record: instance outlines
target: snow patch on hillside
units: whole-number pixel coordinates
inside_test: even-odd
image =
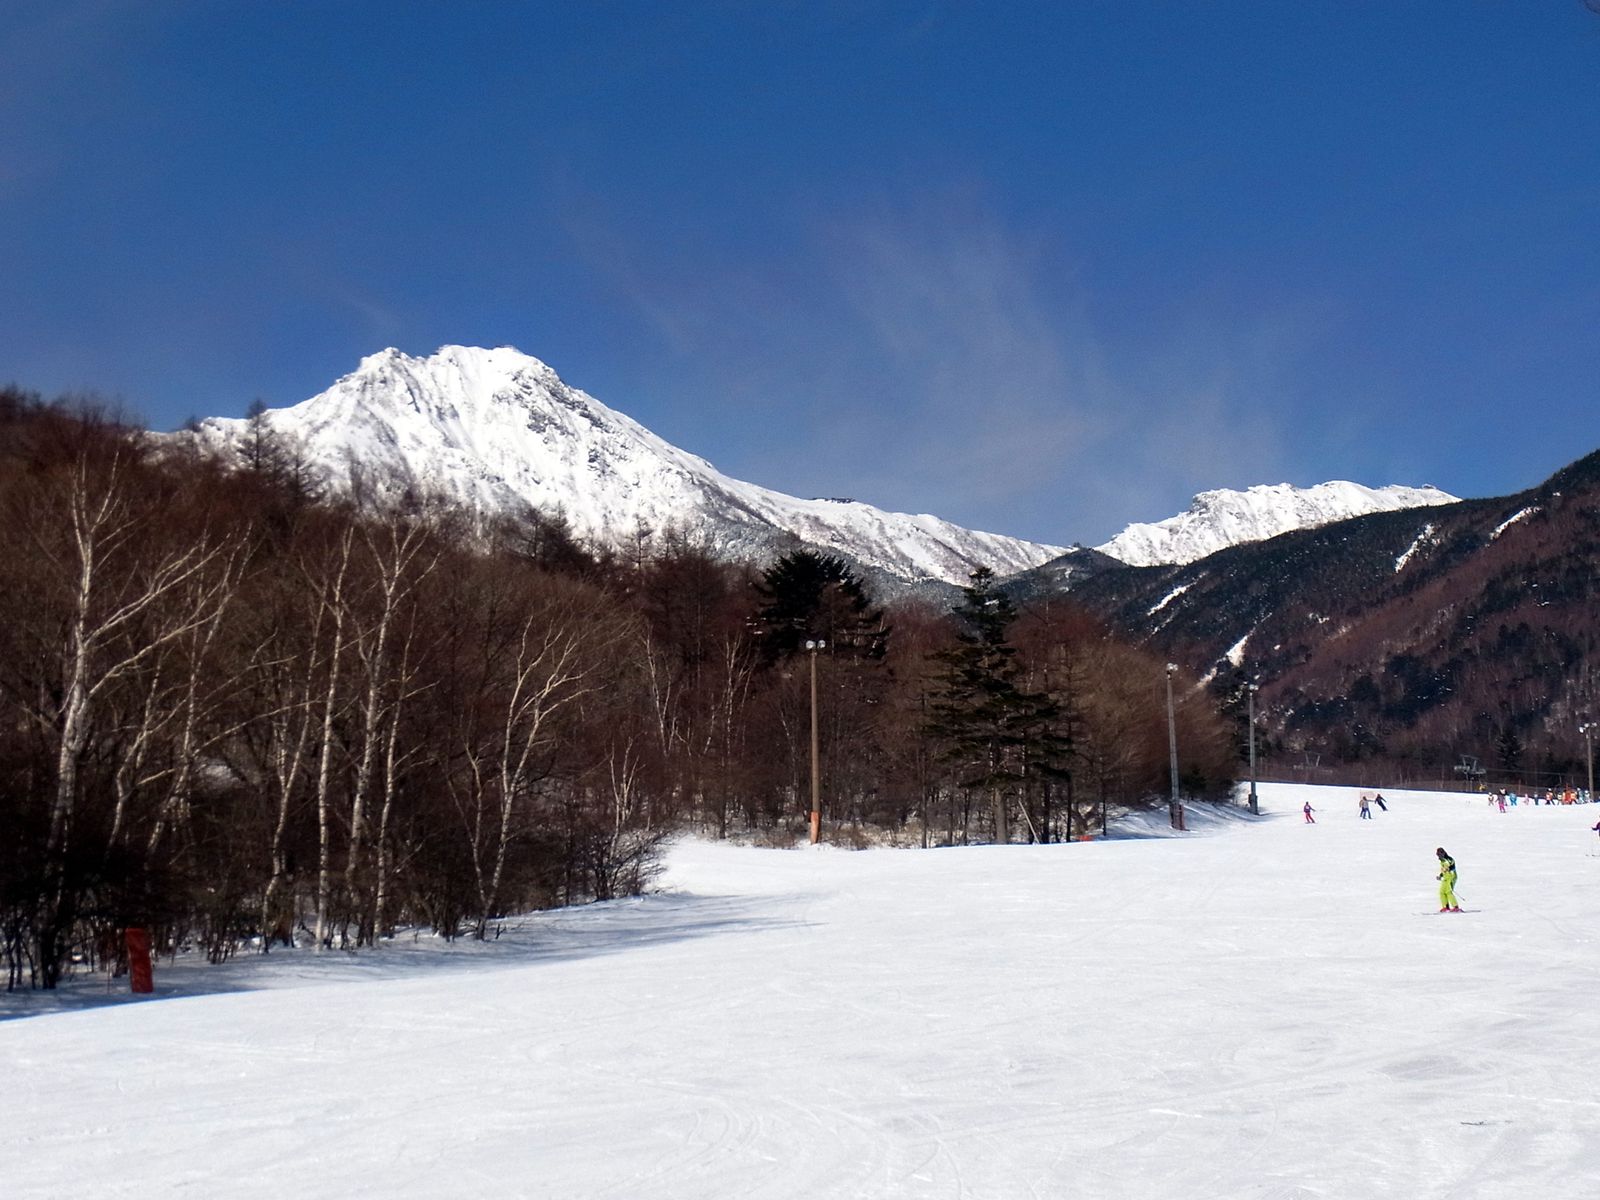
[[[1159,601],[1149,609],[1147,616],[1153,616],[1168,606],[1172,601],[1186,592],[1192,587],[1192,583],[1184,583],[1171,590]]]
[[[1490,536],[1491,541],[1496,540],[1511,526],[1539,512],[1539,506],[1526,506],[1505,520],[1493,530]]]
[[[1245,648],[1254,631],[1252,629],[1235,642],[1224,655],[1225,659],[1236,669],[1243,664]]]
[[[1394,569],[1398,574],[1412,558],[1415,554],[1433,543],[1436,526],[1431,522],[1426,524],[1411,545],[1400,555],[1396,559]]]

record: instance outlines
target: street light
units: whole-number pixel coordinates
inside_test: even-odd
[[[1255,697],[1260,688],[1257,683],[1253,682],[1247,684],[1248,727],[1249,735],[1249,808],[1253,815],[1258,813],[1256,754],[1256,732],[1254,710]]]
[[[826,648],[826,641],[819,639],[808,639],[805,644],[810,664],[810,704],[811,724],[810,729],[811,783],[810,843],[814,845],[820,841],[820,781],[816,660],[817,652]]]
[[[1594,784],[1593,740],[1598,727],[1594,721],[1587,721],[1579,725],[1580,732],[1584,735],[1586,742],[1587,780],[1587,790],[1591,802],[1595,801]]]
[[[1177,748],[1172,680],[1173,673],[1178,669],[1176,664],[1168,663],[1166,667],[1166,698],[1169,745],[1171,785],[1171,795],[1169,805],[1169,815],[1172,828],[1182,831],[1185,826],[1180,798]]]

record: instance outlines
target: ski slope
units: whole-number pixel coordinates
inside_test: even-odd
[[[106,998],[92,981],[53,997],[5,997],[0,1033],[0,1194],[8,1196],[728,1198],[847,1197],[1175,1199],[1576,1197],[1600,1195],[1600,1021],[1598,805],[1491,811],[1476,797],[1385,792],[1391,811],[1358,821],[1355,789],[1264,786],[1262,818],[1196,813],[1188,836],[1150,829],[1094,844],[917,851],[761,850],[687,841],[674,849],[661,895],[528,918],[481,947],[406,940],[364,957],[281,954],[212,968],[158,965],[156,1001]],[[1436,915],[1435,845],[1457,857],[1465,915]],[[1309,796],[1320,823],[1304,826],[1298,807]]]

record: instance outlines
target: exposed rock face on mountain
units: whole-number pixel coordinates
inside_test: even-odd
[[[1219,489],[1198,494],[1186,512],[1159,522],[1132,524],[1097,550],[1132,566],[1189,563],[1232,545],[1264,540],[1292,530],[1310,528],[1357,515],[1453,503],[1457,498],[1430,486],[1418,488],[1395,485],[1376,489],[1345,481],[1334,481],[1302,489],[1286,484],[1252,486],[1246,491]]]
[[[262,415],[274,433],[293,441],[328,488],[336,493],[358,486],[382,496],[437,496],[484,515],[532,506],[560,512],[579,536],[616,546],[641,530],[680,530],[728,558],[761,560],[801,543],[843,555],[879,577],[904,584],[963,583],[978,565],[1002,575],[1033,567],[1061,553],[1063,548],[965,529],[933,516],[895,513],[845,499],[799,499],[730,478],[704,460],[667,443],[633,420],[563,382],[549,366],[512,348],[484,349],[450,346],[422,359],[391,349],[364,359],[357,370],[306,402]],[[223,453],[243,448],[249,432],[246,420],[209,419],[193,435],[205,446]]]

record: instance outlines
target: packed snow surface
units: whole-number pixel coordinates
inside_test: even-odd
[[[1346,481],[1333,481],[1301,489],[1288,484],[1258,485],[1243,491],[1221,489],[1199,493],[1186,512],[1158,522],[1133,524],[1097,549],[1134,566],[1190,563],[1232,545],[1267,539],[1293,530],[1309,528],[1368,513],[1455,503],[1457,498],[1434,487],[1390,486],[1375,489]]]
[[[914,851],[764,850],[688,841],[675,846],[659,895],[509,921],[498,942],[453,946],[407,938],[363,956],[280,954],[213,967],[159,964],[157,999],[95,1003],[101,984],[5,999],[0,1187],[6,1197],[527,1197],[558,1198],[1071,1197],[1205,1200],[1550,1198],[1600,1195],[1600,971],[1595,952],[1600,893],[1594,806],[1493,809],[1463,794],[1386,793],[1390,811],[1359,821],[1356,790],[1265,785],[1262,818],[1193,810],[1188,836],[1129,824],[1123,837],[1083,844]],[[1435,846],[1457,856],[1465,915],[1436,915]]]

